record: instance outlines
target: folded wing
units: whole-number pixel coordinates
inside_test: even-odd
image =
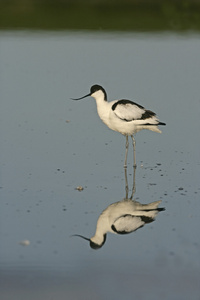
[[[118,101],[113,104],[112,109],[116,116],[119,118],[128,122],[135,120],[143,120],[148,119],[156,115],[155,114],[155,113],[149,110],[147,110],[143,107],[129,100],[128,100],[123,99]]]

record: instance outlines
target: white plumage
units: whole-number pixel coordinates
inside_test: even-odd
[[[128,140],[128,136],[131,136],[133,142],[134,156],[134,166],[136,166],[135,155],[135,140],[133,135],[143,129],[147,129],[153,131],[161,133],[160,128],[159,130],[158,125],[165,125],[165,123],[160,122],[155,113],[149,110],[147,110],[142,106],[134,102],[125,99],[117,100],[110,102],[107,101],[107,96],[106,92],[103,87],[94,84],[91,88],[90,93],[80,98],[74,99],[72,100],[79,100],[89,96],[92,96],[96,101],[97,107],[97,111],[100,118],[109,128],[122,134],[126,136],[126,149],[125,162],[124,166],[127,166]]]
[[[121,102],[121,104],[119,103],[114,111],[115,115],[119,118],[123,120],[130,121],[137,120],[141,118],[142,114],[146,113],[145,112],[145,110],[132,103],[125,103]],[[115,103],[117,103],[116,101]]]
[[[108,232],[122,235],[131,233],[144,226],[144,225],[154,221],[158,213],[165,210],[165,208],[160,208],[158,207],[162,200],[157,201],[147,204],[141,204],[140,202],[133,200],[133,197],[136,189],[135,182],[136,168],[134,168],[133,173],[133,179],[132,192],[130,198],[128,196],[129,187],[128,189],[127,169],[125,167],[125,187],[126,193],[125,198],[121,201],[116,202],[109,205],[100,215],[97,221],[95,234],[90,238],[88,238],[78,234],[72,236],[78,236],[90,242],[90,247],[94,249],[99,249],[105,244],[107,235]]]
[[[89,239],[83,236],[79,235],[75,235],[83,238],[90,241],[90,245],[93,249],[97,249],[101,248],[104,244],[106,240],[106,236],[108,232],[116,234],[128,234],[142,227],[146,224],[154,221],[156,216],[157,216],[158,212],[164,210],[164,208],[157,208],[162,201],[156,201],[149,204],[142,204],[136,201],[129,199],[124,199],[124,200],[112,204],[107,207],[101,214],[98,219],[94,236]]]

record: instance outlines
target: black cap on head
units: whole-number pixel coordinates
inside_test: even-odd
[[[101,248],[105,243],[106,239],[106,234],[104,234],[103,238],[103,242],[100,244],[98,244],[94,242],[90,239],[90,247],[95,250],[97,250]]]
[[[100,90],[103,92],[104,96],[104,100],[107,100],[107,95],[103,87],[99,85],[95,84],[97,85],[93,85],[90,90],[90,93],[82,97],[78,98],[71,98],[71,100],[80,100],[92,95],[94,93]]]
[[[90,90],[91,93],[89,94],[91,95],[96,92],[100,90],[104,93],[104,99],[107,100],[107,95],[105,89],[101,86],[97,84],[96,84],[92,86]]]

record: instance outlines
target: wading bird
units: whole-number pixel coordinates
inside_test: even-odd
[[[127,158],[129,142],[128,140],[128,136],[131,136],[133,145],[134,161],[134,167],[136,167],[135,148],[135,140],[133,135],[143,129],[147,129],[156,132],[161,133],[160,128],[159,130],[158,125],[167,125],[164,123],[159,121],[159,120],[155,113],[149,110],[147,110],[142,106],[136,103],[126,99],[116,100],[109,102],[107,100],[107,96],[106,92],[102,86],[95,84],[90,88],[90,93],[82,97],[74,99],[75,98],[70,98],[73,100],[80,100],[89,96],[93,97],[96,101],[97,109],[98,114],[100,118],[109,128],[122,134],[126,136],[126,149],[124,167],[127,168]]]

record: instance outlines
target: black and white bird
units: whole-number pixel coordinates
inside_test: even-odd
[[[119,100],[115,100],[110,102],[107,101],[107,96],[106,92],[102,86],[95,84],[90,88],[90,93],[82,97],[76,99],[72,98],[70,99],[75,100],[80,100],[89,96],[93,97],[96,101],[97,107],[97,111],[100,118],[109,128],[122,134],[126,136],[126,148],[124,168],[128,167],[127,166],[127,158],[129,142],[128,141],[128,136],[131,136],[133,144],[134,160],[134,167],[136,167],[135,150],[135,140],[133,135],[143,129],[147,129],[156,132],[161,133],[160,128],[159,130],[158,125],[167,125],[164,123],[159,121],[159,120],[155,113],[149,110],[147,110],[142,106],[132,101],[124,99]]]
[[[72,236],[78,236],[90,242],[90,247],[94,249],[99,249],[105,244],[106,238],[108,232],[116,234],[128,234],[135,231],[140,228],[149,223],[154,221],[156,217],[159,212],[165,210],[164,208],[157,208],[162,201],[156,201],[149,204],[142,204],[136,201],[129,199],[125,199],[114,203],[108,206],[101,214],[98,219],[96,227],[96,231],[93,237],[87,238],[81,235],[76,234]]]

